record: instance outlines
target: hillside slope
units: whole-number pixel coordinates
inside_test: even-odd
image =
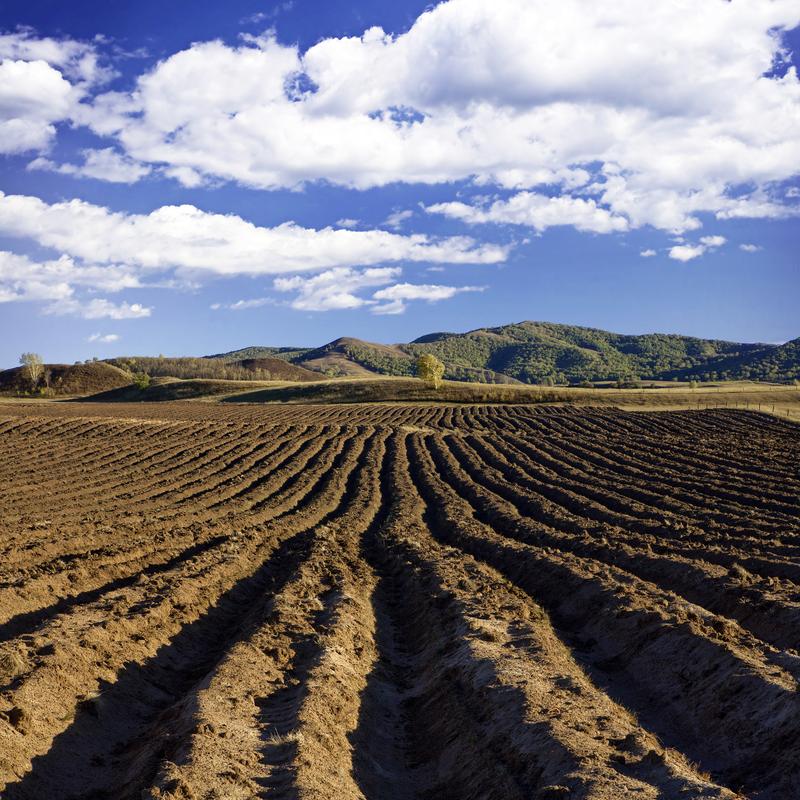
[[[40,387],[58,395],[83,395],[112,390],[129,385],[131,381],[131,375],[118,367],[104,362],[91,362],[83,364],[68,365],[64,364],[44,364],[44,372]],[[22,393],[30,390],[30,386],[20,367],[0,371],[0,393]]]
[[[739,367],[744,359],[771,346],[743,344],[667,334],[624,335],[591,328],[528,321],[500,327],[479,329],[463,334],[441,334],[435,337],[425,337],[404,347],[411,353],[431,352],[448,364],[488,368],[527,383],[596,381],[635,378],[657,379],[684,378],[741,378]],[[728,362],[728,370],[721,370],[714,365],[721,358]]]
[[[237,359],[204,357],[204,358],[133,357],[110,359],[106,362],[131,372],[145,372],[152,378],[159,377],[170,377],[188,379],[233,380],[282,381],[317,381],[322,378],[319,374],[292,363],[285,359],[267,355]],[[246,348],[250,351],[268,348]]]
[[[337,339],[319,348],[248,348],[216,357],[230,362],[243,353],[267,352],[296,365],[334,376],[354,376],[381,375],[410,376],[414,374],[416,357],[424,353],[432,353],[445,363],[447,379],[491,383],[579,383],[583,381],[631,380],[746,380],[789,381],[800,378],[800,338],[782,345],[740,343],[668,334],[623,335],[598,329],[541,322],[525,321],[493,328],[480,328],[464,333],[437,332],[422,336],[407,344],[384,345],[347,337]]]

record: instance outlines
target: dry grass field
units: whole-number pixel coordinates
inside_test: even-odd
[[[785,418],[736,408],[646,412],[604,408],[399,404],[15,403],[0,405],[0,790],[3,800],[215,800],[262,797],[325,800],[582,800],[730,798],[790,800],[800,787],[800,471],[800,426]]]

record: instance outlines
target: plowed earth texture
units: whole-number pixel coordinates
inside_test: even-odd
[[[644,413],[516,407],[350,406],[256,407],[51,404],[0,406],[0,782],[3,800],[169,798],[314,798],[319,800],[717,798],[787,800],[800,796],[800,474],[800,427],[746,411]]]

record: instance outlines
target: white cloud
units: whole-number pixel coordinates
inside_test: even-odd
[[[92,333],[87,339],[88,342],[108,343],[112,343],[118,341],[120,338],[118,334],[110,334]]]
[[[564,196],[551,197],[531,192],[520,192],[505,200],[497,200],[488,207],[483,208],[459,202],[448,202],[427,206],[426,211],[473,223],[504,223],[528,226],[541,231],[553,226],[570,225],[579,230],[603,233],[628,230],[628,221],[623,217],[614,215],[607,210],[598,206],[594,200]]]
[[[117,265],[79,264],[66,255],[54,260],[36,261],[26,256],[0,250],[0,302],[55,300],[71,297],[77,288],[114,292],[141,286],[139,279],[130,269]]]
[[[486,287],[476,286],[469,286],[459,287],[425,284],[399,283],[377,291],[373,295],[373,300],[386,301],[381,305],[376,306],[371,310],[376,314],[399,314],[404,312],[407,307],[405,301],[416,300],[423,300],[429,303],[433,303],[452,298],[455,294],[466,292],[479,292],[484,291]]]
[[[274,299],[267,297],[261,297],[244,300],[239,300],[229,304],[221,303],[214,303],[209,307],[213,310],[218,310],[223,309],[236,311],[245,310],[271,305],[275,303]]]
[[[327,228],[319,230],[303,228],[290,222],[271,228],[259,227],[237,216],[205,212],[191,205],[160,207],[148,214],[126,214],[78,200],[49,204],[35,197],[0,194],[0,234],[27,238],[75,258],[98,263],[120,263],[143,270],[178,270],[214,273],[218,275],[265,274],[318,270],[343,265],[370,265],[390,261],[457,263],[496,263],[506,259],[508,247],[478,243],[467,237],[434,238],[419,234],[401,235],[379,230],[355,231]]]
[[[338,267],[311,277],[298,276],[277,278],[274,283],[275,289],[280,292],[296,292],[295,296],[290,305],[297,310],[316,311],[354,309],[376,302],[358,296],[355,292],[368,287],[380,286],[389,283],[400,275],[401,269],[397,267],[381,268],[372,268],[360,271],[345,267]]]
[[[133,184],[151,172],[151,167],[134,161],[128,157],[115,152],[113,148],[103,149],[87,149],[83,151],[84,162],[81,166],[69,163],[57,164],[44,157],[39,157],[28,163],[28,169],[50,171],[79,177],[92,178],[116,183]]]
[[[800,187],[789,187],[785,193],[785,197],[790,198],[795,198],[800,197]]]
[[[325,271],[312,277],[298,276],[276,278],[273,287],[280,292],[294,292],[295,296],[290,303],[292,308],[305,311],[323,311],[352,309],[370,307],[374,314],[399,314],[405,311],[407,301],[422,300],[432,303],[451,298],[459,293],[483,291],[486,287],[472,286],[458,287],[424,284],[394,283],[401,274],[400,267],[372,268],[359,271],[351,268],[342,267]],[[365,289],[384,285],[369,297],[357,293]]]
[[[761,246],[753,244],[746,243],[744,244],[740,244],[739,249],[745,252],[750,253],[754,253],[759,251],[762,249]]]
[[[342,218],[337,221],[336,224],[338,227],[347,228],[356,228],[359,224],[359,220],[351,218]]]
[[[404,222],[412,217],[414,212],[411,210],[405,209],[407,210],[395,210],[387,217],[383,224],[383,225],[391,228],[395,230],[398,230],[402,228]]]
[[[11,154],[46,148],[55,134],[54,123],[68,117],[75,101],[73,88],[60,72],[42,61],[28,62],[23,61],[3,60],[0,64],[0,153]]]
[[[701,256],[708,252],[713,252],[727,242],[726,237],[719,235],[707,235],[700,238],[699,243],[695,244],[685,243],[683,239],[679,238],[680,244],[672,247],[669,251],[669,257],[673,259],[685,262],[692,260]]]
[[[648,258],[656,256],[657,254],[656,250],[652,249],[645,249],[640,252],[640,257]]]
[[[631,0],[608,3],[538,0],[449,0],[423,13],[406,33],[393,37],[374,27],[360,37],[325,38],[304,52],[268,37],[249,37],[237,48],[218,42],[198,43],[166,59],[140,78],[133,92],[109,93],[81,106],[79,119],[103,135],[113,135],[134,160],[162,165],[180,180],[222,179],[263,188],[293,187],[314,179],[362,189],[398,181],[436,183],[466,179],[520,190],[549,183],[570,194],[592,182],[596,202],[611,219],[626,218],[630,227],[648,224],[674,231],[698,228],[698,213],[775,216],[781,213],[781,201],[770,198],[770,186],[797,175],[800,158],[800,86],[795,69],[788,68],[781,32],[800,23],[797,0],[724,4],[716,0],[665,0],[654,5]],[[753,196],[733,197],[731,186],[755,185]]]
[[[13,154],[46,149],[51,143],[56,132],[56,123],[74,118],[78,113],[78,104],[91,89],[111,78],[114,72],[101,65],[94,46],[68,39],[37,38],[28,30],[21,30],[14,33],[0,35],[0,154]]]
[[[100,57],[94,44],[68,39],[41,38],[36,36],[32,30],[23,28],[13,33],[0,34],[0,59],[45,63],[57,68],[72,81],[84,87],[96,86],[106,82],[116,75],[112,68],[102,65]]]
[[[669,257],[673,259],[685,262],[692,260],[701,256],[706,252],[707,248],[703,244],[697,245],[682,244],[674,246],[669,250]]]
[[[137,303],[131,304],[127,302],[116,304],[106,299],[96,298],[86,302],[80,301],[74,298],[66,298],[55,302],[44,308],[44,314],[77,316],[87,319],[100,319],[105,318],[118,320],[143,318],[151,315],[153,309]]]
[[[257,12],[243,18],[240,22],[244,24],[260,24],[275,18],[281,14],[290,11],[294,5],[293,0],[288,0],[285,2],[279,3],[273,7],[269,12]]]

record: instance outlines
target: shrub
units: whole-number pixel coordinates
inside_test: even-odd
[[[143,391],[149,387],[150,383],[150,377],[148,373],[142,372],[138,372],[133,374],[133,379],[134,383],[139,390]]]

